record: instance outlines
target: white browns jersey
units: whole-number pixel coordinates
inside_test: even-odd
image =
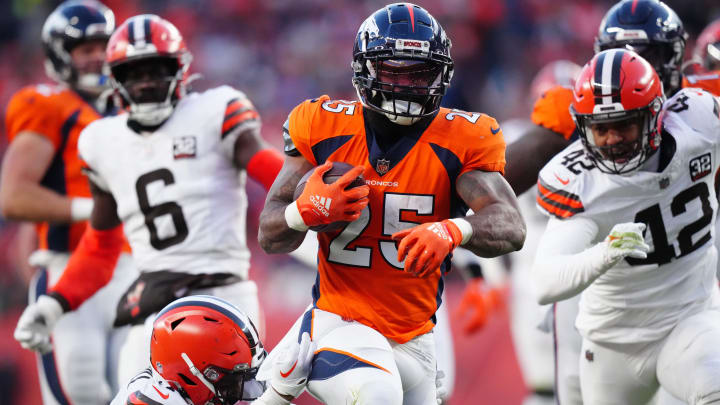
[[[222,86],[200,93],[191,93],[179,101],[172,116],[154,132],[140,134],[127,127],[128,114],[96,120],[81,133],[78,145],[79,154],[86,164],[89,177],[98,186],[113,195],[117,203],[117,214],[122,221],[138,267],[142,272],[165,270],[194,274],[203,273],[233,273],[247,279],[250,254],[246,244],[245,223],[247,199],[244,188],[246,173],[237,170],[233,163],[233,147],[238,134],[249,127],[260,125],[258,114],[244,94],[228,86]]]
[[[592,283],[582,294],[576,326],[584,337],[594,341],[625,343],[650,342],[664,337],[681,319],[706,307],[716,305],[718,297],[716,272],[717,252],[712,239],[718,204],[715,187],[720,161],[720,102],[710,94],[696,89],[684,89],[665,102],[661,114],[663,133],[660,154],[675,146],[675,151],[666,167],[660,171],[637,171],[627,175],[613,175],[600,172],[587,157],[580,141],[576,141],[555,157],[541,170],[538,182],[537,206],[545,213],[559,218],[588,217],[598,224],[598,232],[593,244],[602,242],[615,224],[629,222],[646,222],[645,241],[652,247],[647,259],[626,258]]]
[[[174,387],[165,380],[150,367],[148,368],[139,373],[130,380],[126,385],[122,386],[110,405],[190,405]]]

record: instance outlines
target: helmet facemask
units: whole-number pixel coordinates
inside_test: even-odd
[[[704,67],[709,71],[720,70],[720,41],[713,43],[709,43],[706,48],[706,54],[705,59],[703,62]]]
[[[236,364],[231,371],[214,365],[207,366],[202,372],[195,366],[190,358],[184,352],[182,354],[183,359],[187,365],[191,374],[197,378],[209,391],[213,395],[206,403],[221,405],[232,405],[239,401],[253,401],[262,395],[266,388],[265,382],[258,381],[255,379],[260,365],[251,368],[248,364],[244,363]],[[182,374],[183,384],[173,383],[186,397],[190,398],[183,388],[183,386],[198,386],[195,382]]]
[[[579,114],[571,107],[581,140],[588,154],[601,172],[612,174],[629,174],[640,168],[658,148],[660,140],[656,124],[656,118],[662,103],[662,99],[656,99],[650,106],[633,110],[591,114]],[[601,146],[597,144],[593,130],[601,132],[610,128],[621,133],[631,130],[634,125],[638,127],[638,135],[635,140],[608,145]]]
[[[153,57],[132,60],[112,67],[112,78],[111,82],[129,109],[129,119],[147,127],[159,126],[172,114],[175,105],[184,92],[184,86],[181,85],[185,72],[178,64],[177,59],[168,57]]]
[[[439,109],[442,98],[450,84],[453,71],[453,62],[450,54],[451,42],[435,19],[422,8],[408,3],[397,3],[385,7],[375,12],[363,22],[356,37],[351,66],[353,70],[353,84],[364,107],[384,115],[392,122],[402,125],[411,125],[423,118],[434,116]]]
[[[363,63],[356,61],[353,65],[355,72],[353,82],[360,98],[370,109],[383,114],[393,122],[402,125],[410,125],[422,118],[433,115],[438,109],[442,98],[449,84],[449,76],[447,63],[425,59],[418,59],[403,57],[394,57],[393,53],[378,53],[372,56],[369,51],[363,59]]]

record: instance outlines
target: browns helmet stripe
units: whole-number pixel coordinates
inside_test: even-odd
[[[601,104],[602,100],[601,98],[602,92],[602,72],[604,63],[603,63],[606,56],[604,53],[599,55],[595,63],[593,83],[593,94],[595,97],[594,104]]]
[[[593,86],[593,93],[595,97],[595,104],[602,104],[604,105],[621,102],[620,95],[620,72],[622,64],[622,58],[624,53],[616,49],[612,49],[604,53],[599,55],[595,66]]]
[[[612,100],[613,103],[621,103],[620,80],[620,72],[622,64],[622,59],[624,55],[624,52],[618,52],[616,51],[613,56],[612,60],[611,79],[611,87],[613,95]]]
[[[128,32],[128,43],[132,45],[136,44],[135,43],[134,27],[135,21],[131,19],[128,24],[127,28]]]
[[[146,18],[145,17],[143,27],[144,25],[144,35],[145,41],[152,43],[151,21],[151,19],[150,18]]]

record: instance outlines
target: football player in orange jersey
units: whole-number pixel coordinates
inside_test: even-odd
[[[92,206],[88,182],[81,173],[77,150],[78,135],[85,126],[106,114],[114,112],[106,97],[100,95],[107,87],[104,64],[104,52],[107,41],[115,26],[112,10],[95,1],[70,1],[62,4],[49,15],[42,29],[42,41],[46,54],[46,72],[57,84],[25,87],[14,95],[7,108],[6,129],[10,143],[3,162],[0,204],[4,218],[36,222],[40,250],[31,257],[33,263],[42,267],[31,284],[29,298],[46,307],[50,314],[60,315],[60,307],[40,296],[59,279],[70,254],[75,248],[85,228]],[[74,314],[58,322],[49,352],[37,358],[44,404],[102,404],[110,399],[114,366],[110,346],[114,308],[121,293],[136,275],[126,254],[117,265],[123,268],[106,288]]]
[[[353,82],[361,102],[332,100],[327,96],[305,101],[292,111],[284,127],[286,160],[271,189],[260,217],[259,241],[265,252],[276,253],[292,251],[301,243],[308,228],[337,221],[353,221],[341,230],[319,233],[318,278],[313,290],[314,306],[299,320],[296,333],[309,332],[318,346],[308,386],[309,392],[325,403],[435,404],[436,365],[433,339],[434,313],[438,309],[450,252],[460,245],[484,257],[493,257],[520,249],[526,232],[514,194],[503,177],[505,140],[496,121],[486,115],[438,107],[452,76],[453,63],[449,53],[450,41],[438,23],[425,9],[409,3],[395,3],[376,11],[359,27],[353,54]],[[342,161],[356,166],[333,184],[325,184],[321,179],[332,161]],[[298,199],[292,197],[301,177],[313,167],[317,167]],[[345,190],[346,185],[361,173],[367,185]],[[468,207],[476,212],[465,217]]]
[[[622,0],[612,7],[603,18],[595,42],[595,52],[613,48],[624,48],[634,50],[651,63],[662,81],[666,96],[670,96],[680,89],[681,79],[681,62],[685,46],[686,34],[681,21],[673,10],[658,0]],[[517,194],[521,194],[536,184],[538,171],[554,156],[578,138],[576,127],[569,110],[572,100],[572,89],[557,86],[548,90],[536,101],[531,118],[535,125],[525,132],[519,139],[508,146],[506,178]],[[578,359],[581,340],[574,327],[577,310],[577,296],[575,301],[570,300],[560,301],[554,305],[554,332],[556,349],[556,395],[560,404],[581,404]],[[580,155],[567,162],[569,168],[577,170],[585,163]],[[563,178],[558,181],[567,181]]]

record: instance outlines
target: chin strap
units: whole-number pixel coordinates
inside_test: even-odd
[[[215,395],[217,395],[215,388],[203,375],[194,365],[186,353],[182,352],[181,355],[182,358],[188,366],[191,373],[195,376]]]

